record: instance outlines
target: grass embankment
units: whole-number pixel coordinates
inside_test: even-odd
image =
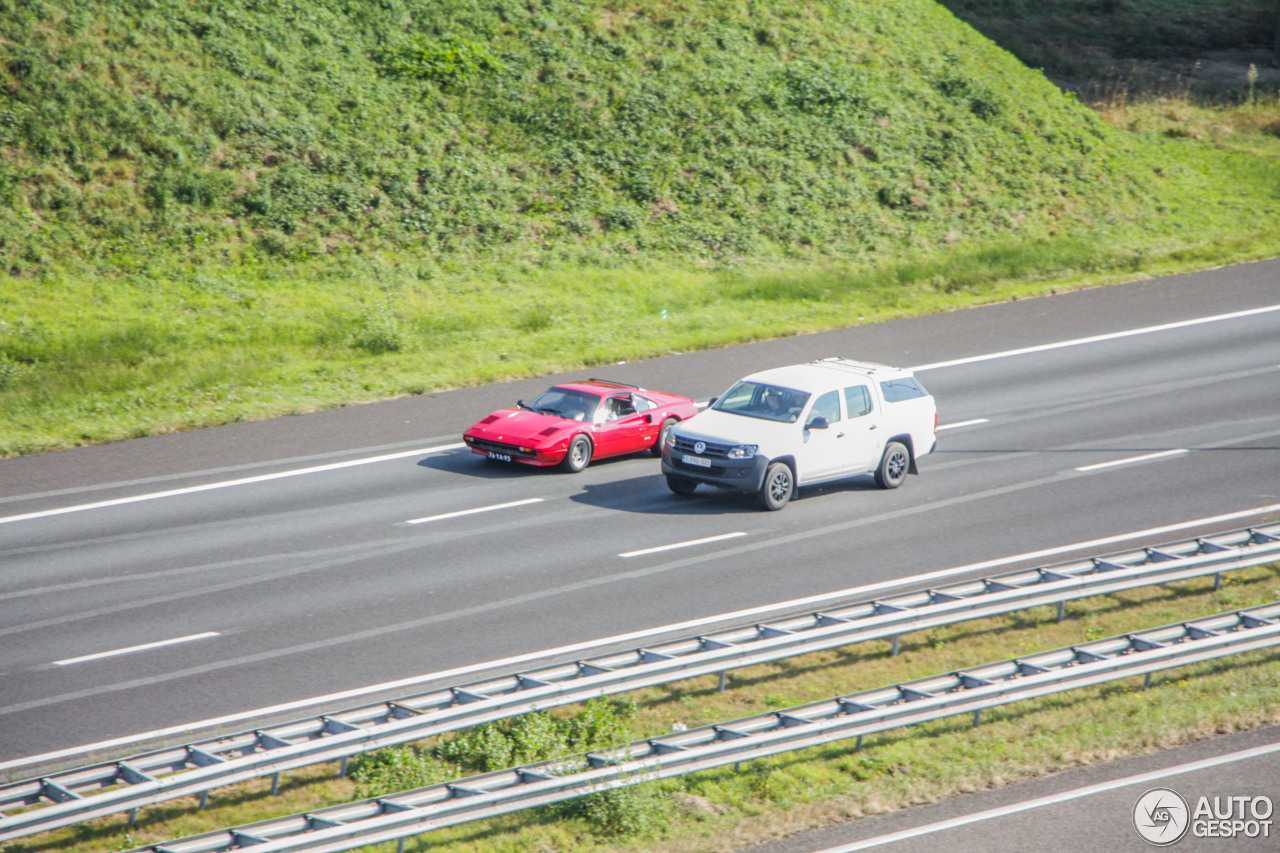
[[[405,849],[458,853],[506,853],[510,851],[730,851],[775,836],[1008,783],[1060,769],[1137,754],[1232,731],[1280,723],[1280,669],[1275,649],[1154,674],[1148,690],[1140,677],[984,711],[976,728],[969,715],[868,736],[859,751],[848,741],[646,785],[593,808],[549,808],[432,832],[409,840]],[[1055,623],[1052,606],[903,636],[900,655],[891,657],[888,641],[876,641],[732,672],[722,694],[713,675],[633,693],[635,716],[619,720],[565,708],[552,710],[573,751],[583,751],[594,737],[611,744],[667,733],[678,723],[692,728],[986,663],[1280,599],[1280,566],[1232,572],[1217,592],[1208,578],[1067,603],[1065,621]],[[271,797],[267,780],[212,792],[208,811],[194,812],[195,799],[145,809],[131,830],[122,818],[110,818],[8,845],[5,853],[86,853],[153,843],[392,791],[335,778],[336,767],[327,764],[285,778],[280,796]],[[505,764],[502,739],[473,733],[448,737],[449,747],[423,743],[436,779],[449,779]],[[519,726],[525,744],[553,744],[555,731],[545,721]],[[546,755],[524,754],[511,763],[536,760]]]
[[[1257,83],[1229,106],[1112,101],[1106,121],[929,0],[851,0],[809,5],[641,2],[622,10],[603,4],[394,0],[380,5],[329,3],[50,2],[0,7],[0,457],[293,412],[883,319],[1280,253],[1280,111],[1274,84]],[[1253,26],[1238,0],[1204,0],[1188,13]],[[1108,33],[1145,28],[1147,4],[1116,4]],[[1005,3],[1006,17],[1035,13]]]

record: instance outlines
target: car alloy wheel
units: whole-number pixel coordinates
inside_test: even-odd
[[[670,432],[679,421],[675,418],[666,418],[661,425],[654,443],[650,451],[654,457],[661,457],[663,447],[667,437]]]
[[[584,469],[590,463],[592,452],[591,440],[584,435],[580,434],[572,439],[565,457],[561,464],[562,469],[570,473],[577,473]]]

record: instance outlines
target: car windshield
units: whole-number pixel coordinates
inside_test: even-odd
[[[535,398],[531,403],[527,404],[527,408],[542,413],[579,421],[591,421],[594,417],[601,397],[586,392],[560,387],[554,387]]]
[[[792,423],[798,419],[810,395],[806,392],[747,381],[739,381],[711,406],[714,410],[763,419]]]

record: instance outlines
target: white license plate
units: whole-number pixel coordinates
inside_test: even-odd
[[[706,468],[710,468],[712,465],[712,460],[701,457],[686,455],[682,455],[682,461],[686,464]]]
[[[512,457],[508,454],[504,454],[490,451],[488,454],[488,458],[498,461],[507,462],[512,462]]]

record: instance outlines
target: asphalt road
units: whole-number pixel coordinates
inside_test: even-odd
[[[851,822],[749,848],[741,853],[856,853],[870,849],[884,853],[1060,853],[1064,850],[1139,853],[1164,847],[1201,853],[1275,853],[1280,843],[1280,728],[1272,727],[1217,738],[1143,756],[1059,772],[1028,781]],[[1171,820],[1153,823],[1153,811],[1138,803],[1172,806]],[[1140,833],[1139,826],[1150,834],[1151,844]]]
[[[1280,505],[1280,309],[1280,275],[1280,259],[1272,261],[580,372],[708,399],[748,371],[834,354],[916,367],[941,408],[940,448],[899,491],[879,491],[868,478],[807,490],[781,513],[762,513],[749,498],[701,489],[692,499],[672,496],[648,455],[594,464],[579,476],[490,464],[458,447],[460,431],[488,411],[534,395],[558,376],[0,462],[0,776],[24,777],[55,761],[21,759],[215,718],[232,731],[253,715],[283,719],[417,691],[520,655],[822,593],[893,583],[954,568],[950,580],[1275,521]],[[631,556],[624,554],[705,539],[713,541]],[[104,748],[78,751],[69,761],[112,754]],[[403,680],[449,671],[409,688]],[[312,706],[308,699],[347,692]]]

